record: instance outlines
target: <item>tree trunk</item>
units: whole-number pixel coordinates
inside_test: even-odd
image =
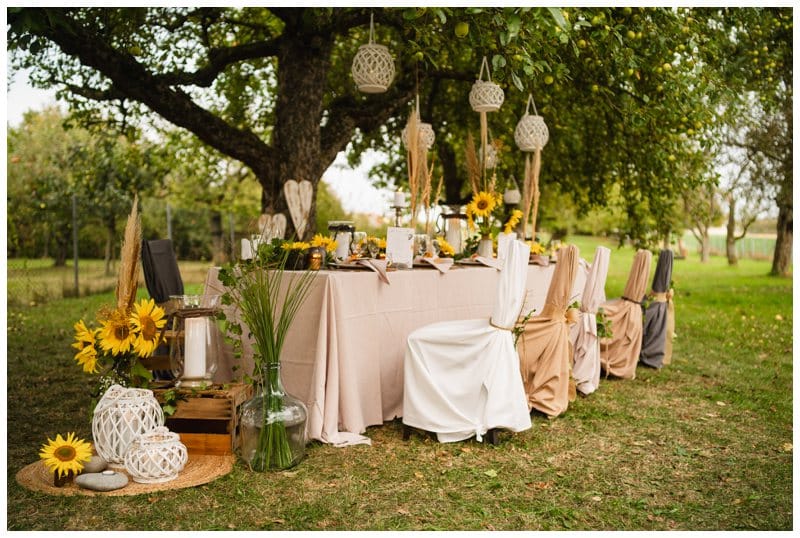
[[[113,259],[113,247],[116,236],[116,220],[113,216],[106,219],[106,232],[107,232],[104,257],[104,272],[105,276],[112,276],[111,264]]]
[[[734,195],[728,195],[728,217],[726,233],[726,253],[729,265],[734,266],[738,265],[738,260],[736,250],[736,241],[735,230],[736,220],[735,218],[736,202]]]
[[[773,259],[772,268],[770,274],[781,276],[789,276],[792,259],[793,223],[793,209],[790,201],[790,205],[784,204],[780,204],[777,225],[777,236]]]
[[[707,230],[703,230],[701,233],[701,263],[707,263],[710,258],[710,238]]]
[[[212,256],[213,262],[217,265],[221,265],[227,262],[227,257],[224,246],[222,220],[222,216],[220,212],[212,210],[210,220],[210,230],[212,241]]]
[[[274,166],[265,166],[255,172],[263,188],[262,211],[269,214],[284,213],[287,218],[287,237],[296,236],[296,230],[289,214],[283,191],[283,183],[289,179],[310,181],[314,186],[314,193],[323,173],[333,161],[324,158],[321,146],[320,120],[330,61],[331,39],[315,36],[309,40],[285,39],[278,53],[278,74],[276,116],[271,145],[280,157]],[[297,240],[309,238],[315,233],[316,207],[316,196],[314,196],[304,237]]]
[[[461,189],[463,182],[459,176],[458,171],[455,153],[451,145],[445,142],[440,142],[436,144],[438,151],[437,151],[440,163],[443,171],[445,203],[448,205],[453,205],[462,203]]]

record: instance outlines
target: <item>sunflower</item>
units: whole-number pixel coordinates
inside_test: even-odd
[[[482,217],[486,218],[490,216],[497,203],[497,197],[490,193],[482,191],[476,194],[475,194],[470,205],[472,205],[473,212],[476,217]]]
[[[83,368],[83,371],[87,373],[97,373],[97,350],[94,345],[86,347],[77,353],[74,358]]]
[[[544,254],[545,250],[543,246],[539,243],[534,241],[530,241],[529,243],[531,247],[530,252],[532,254],[540,254],[538,255]]]
[[[454,256],[455,252],[454,248],[442,237],[437,237],[437,239],[440,249],[441,254],[445,256]]]
[[[522,211],[515,209],[510,216],[509,219],[504,226],[504,233],[509,234],[511,233],[513,229],[519,222],[522,216]]]
[[[337,242],[333,239],[329,237],[326,237],[321,234],[316,234],[312,239],[310,245],[313,247],[325,247],[326,252],[330,253],[335,251],[337,247]]]
[[[39,454],[44,463],[51,471],[61,476],[65,476],[70,472],[77,475],[83,468],[83,462],[88,462],[92,455],[92,445],[80,439],[75,439],[75,433],[73,432],[68,434],[66,440],[58,433],[55,441],[48,438],[48,444],[43,444]]]
[[[306,242],[286,242],[281,245],[282,249],[287,251],[292,250],[300,250],[298,251],[307,250],[311,245]]]
[[[101,347],[104,351],[110,352],[114,355],[126,353],[133,348],[136,336],[131,327],[129,319],[125,312],[120,310],[113,310],[102,323],[102,326],[99,333]]]
[[[140,302],[134,305],[134,312],[131,313],[130,322],[135,334],[135,341],[133,345],[134,349],[140,357],[147,357],[151,355],[160,342],[160,331],[166,323],[165,314],[163,309],[155,305],[154,299],[142,299]]]

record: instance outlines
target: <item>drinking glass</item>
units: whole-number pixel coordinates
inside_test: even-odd
[[[351,247],[351,252],[354,256],[359,257],[361,256],[366,243],[366,239],[367,235],[366,232],[354,232]]]
[[[429,249],[429,245],[430,237],[426,234],[414,234],[414,251],[416,256],[424,256]]]

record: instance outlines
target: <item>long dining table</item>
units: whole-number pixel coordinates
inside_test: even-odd
[[[308,413],[307,438],[340,446],[371,442],[363,435],[367,428],[402,416],[404,359],[407,336],[416,329],[432,322],[489,317],[494,303],[499,272],[492,267],[455,265],[444,274],[432,268],[418,268],[388,272],[389,284],[382,281],[377,273],[367,270],[324,270],[317,272],[307,297],[288,332],[281,355],[282,381],[287,392],[305,403]],[[549,266],[529,265],[526,298],[521,314],[542,310],[555,266],[552,262]],[[214,381],[226,382],[241,378],[253,369],[251,342],[244,338],[242,356],[236,360],[229,344],[219,361]],[[225,293],[225,288],[218,279],[219,268],[213,266],[206,275],[205,294]],[[580,299],[589,267],[583,260],[572,290],[573,301]],[[225,312],[229,321],[238,320],[235,308],[226,305]]]

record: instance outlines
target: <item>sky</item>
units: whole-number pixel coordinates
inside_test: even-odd
[[[368,171],[381,155],[370,151],[362,161],[362,165],[354,169],[348,165],[343,153],[340,153],[336,160],[324,174],[323,179],[337,194],[346,212],[375,213],[382,215],[394,215],[390,208],[393,193],[388,190],[379,190],[370,183]],[[32,88],[28,82],[27,75],[18,72],[7,87],[6,112],[7,125],[14,127],[20,124],[26,111],[31,110],[40,110],[48,105],[56,102],[55,91]]]

